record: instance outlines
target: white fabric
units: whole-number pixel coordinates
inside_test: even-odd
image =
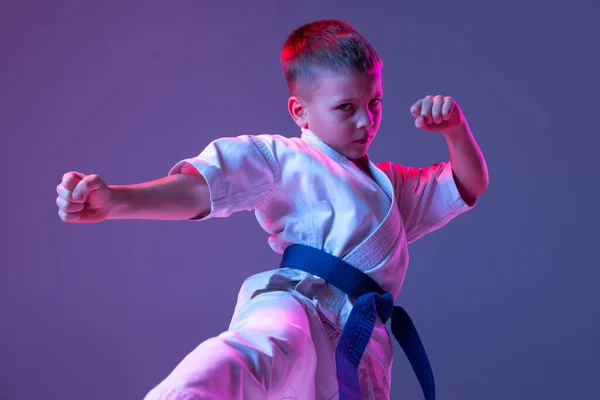
[[[181,362],[167,379],[148,394],[147,398],[168,400],[193,399],[219,400],[236,399],[283,399],[291,388],[300,399],[315,399],[315,385],[305,383],[314,381],[317,361],[316,350],[313,344],[313,337],[319,337],[323,340],[327,340],[327,333],[321,324],[310,324],[315,318],[309,319],[305,309],[289,292],[270,292],[258,295],[246,305],[232,322],[230,330],[201,344],[185,358]],[[328,363],[335,363],[330,353]]]
[[[465,204],[456,188],[450,163],[446,162],[424,168],[408,168],[388,162],[376,165],[369,161],[371,177],[308,130],[302,130],[302,138],[288,138],[277,135],[246,135],[215,140],[199,156],[183,160],[173,167],[169,174],[185,172],[185,168],[194,168],[207,179],[211,195],[211,212],[199,219],[226,217],[237,211],[253,210],[260,225],[269,235],[269,246],[280,255],[288,245],[297,243],[319,248],[344,260],[369,275],[396,298],[401,288],[408,263],[407,245],[426,234],[442,227],[453,218],[475,206]],[[299,359],[287,353],[284,363],[274,355],[276,343],[290,339],[286,332],[274,336],[267,328],[262,334],[271,339],[266,342],[257,329],[253,331],[256,340],[263,343],[234,346],[238,359],[255,360],[254,365],[273,364],[301,376],[301,372],[315,375],[300,385],[285,383],[283,388],[265,381],[254,381],[255,390],[270,394],[251,398],[336,399],[335,364],[332,359],[339,334],[353,306],[349,298],[320,279],[303,272],[287,269],[274,269],[249,277],[241,288],[229,335],[240,330],[239,320],[251,310],[261,310],[258,300],[262,295],[275,291],[290,308],[298,312],[300,304],[308,321],[311,341],[306,354],[317,354],[316,367],[311,356]],[[369,399],[388,399],[392,360],[391,340],[383,324],[378,320],[360,367],[360,374],[363,397]],[[200,373],[217,358],[206,356],[198,357],[202,345],[188,356],[203,360],[179,366],[160,386],[165,391],[184,385],[190,390],[200,390],[193,382],[183,383],[172,377]],[[223,381],[221,399],[235,398],[232,393],[240,393],[242,382],[232,383]],[[156,388],[148,399],[201,399],[213,397],[185,397],[183,389],[179,398],[160,395]],[[273,307],[271,312],[287,313],[279,307]],[[297,302],[289,302],[289,293]]]

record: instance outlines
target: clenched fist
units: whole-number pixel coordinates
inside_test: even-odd
[[[411,106],[410,110],[411,114],[415,119],[415,126],[418,128],[428,132],[439,132],[453,128],[461,124],[465,119],[460,108],[456,102],[452,97],[439,95],[433,96],[429,95],[424,98],[419,100]]]
[[[104,221],[107,217],[109,212],[111,196],[111,190],[98,175],[87,175],[77,172],[69,172],[63,175],[62,181],[57,187],[57,192],[58,196],[56,202],[59,208],[58,213],[62,221],[70,223],[91,223]]]

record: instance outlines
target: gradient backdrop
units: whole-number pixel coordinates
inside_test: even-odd
[[[590,399],[599,394],[600,326],[597,297],[600,274],[597,239],[598,162],[600,5],[597,0],[559,1],[306,1],[156,1],[152,2],[6,1],[0,7],[0,147],[3,176],[0,275],[0,399],[5,400],[139,400],[197,344],[227,328],[241,282],[250,274],[277,267],[279,260],[250,212],[203,222],[112,221],[96,225],[67,225],[58,219],[55,188],[66,170],[100,174],[110,184],[135,183],[162,177],[177,160],[198,154],[212,139],[246,133],[281,133],[287,136],[300,135],[286,111],[287,90],[278,63],[279,49],[293,28],[315,19],[335,18],[349,21],[372,42],[384,60],[384,120],[371,151],[372,160],[424,166],[449,158],[443,137],[415,130],[408,106],[422,96],[439,93],[457,98],[488,161],[491,185],[475,209],[411,246],[411,263],[403,291],[397,301],[412,312],[434,366],[439,399]],[[392,399],[421,399],[420,388],[397,345]]]

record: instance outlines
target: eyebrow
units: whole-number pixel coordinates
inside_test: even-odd
[[[347,98],[341,98],[336,100],[336,101],[334,102],[339,103],[351,102],[357,99],[353,97],[349,97]],[[379,91],[374,94],[374,97],[383,97],[383,91]]]

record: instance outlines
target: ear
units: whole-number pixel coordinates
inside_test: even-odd
[[[299,97],[295,96],[291,96],[288,101],[288,110],[292,118],[297,125],[301,128],[308,128],[308,111],[303,101]]]

